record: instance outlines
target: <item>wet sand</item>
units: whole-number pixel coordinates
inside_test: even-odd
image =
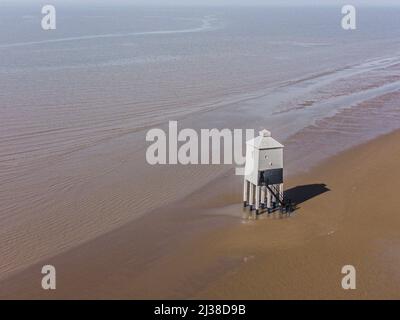
[[[397,57],[388,58],[380,57],[360,64],[306,75],[299,79],[270,86],[264,83],[243,94],[224,94],[213,102],[207,99],[200,112],[179,103],[170,103],[171,108],[184,109],[186,116],[178,112],[166,113],[153,110],[155,114],[164,116],[163,120],[150,115],[155,122],[135,123],[138,114],[132,109],[121,117],[130,122],[126,126],[114,117],[106,126],[91,127],[96,117],[90,117],[95,109],[102,114],[104,110],[95,103],[85,102],[90,107],[84,117],[79,106],[70,114],[83,120],[76,131],[70,128],[64,116],[66,112],[47,113],[45,104],[43,111],[49,117],[41,116],[38,108],[28,108],[41,123],[31,132],[30,115],[22,118],[19,109],[8,105],[9,117],[1,118],[6,125],[0,143],[0,281],[8,278],[31,266],[89,243],[103,236],[132,224],[141,217],[156,214],[167,221],[171,205],[180,201],[188,201],[187,210],[168,227],[162,224],[156,228],[149,222],[155,233],[164,233],[164,229],[180,231],[188,226],[180,223],[187,217],[195,229],[216,223],[206,220],[204,210],[193,209],[189,195],[208,185],[213,185],[222,174],[233,175],[233,165],[197,165],[193,166],[173,165],[150,166],[146,160],[146,132],[155,126],[168,132],[166,119],[179,121],[179,129],[192,128],[198,132],[202,129],[244,129],[253,128],[256,132],[267,127],[276,139],[285,144],[285,171],[292,175],[308,169],[320,161],[356,145],[400,128],[399,83],[400,64]],[[152,256],[157,251],[152,247],[145,251],[142,242],[153,243],[158,235],[146,234],[140,227],[134,244],[129,240],[130,249],[138,247],[144,255]],[[215,190],[215,197],[222,197],[225,191],[222,187]],[[235,217],[224,217],[223,225],[232,221]],[[242,182],[231,181],[239,190]],[[146,104],[142,107],[149,112],[153,109]],[[115,110],[106,108],[112,117]],[[211,196],[206,192],[201,200]],[[163,250],[174,250],[165,245]],[[196,225],[198,218],[203,224]],[[131,259],[140,260],[133,254]],[[19,131],[23,127],[28,131]]]
[[[399,298],[400,272],[400,238],[398,232],[400,225],[398,190],[400,154],[400,132],[396,131],[331,158],[310,171],[290,178],[286,186],[288,196],[298,203],[298,209],[290,216],[260,214],[257,220],[248,219],[247,214],[241,207],[241,179],[228,172],[181,202],[168,205],[162,213],[155,211],[133,222],[59,255],[36,264],[2,281],[0,287],[0,298],[209,298],[274,299],[278,298],[303,299]],[[42,264],[53,264],[57,269],[57,291],[47,292],[40,289],[40,271]],[[346,291],[341,288],[341,267],[348,264],[355,265],[357,272],[357,290]]]
[[[263,219],[225,232],[207,240],[217,245],[215,251],[223,252],[229,250],[229,254],[244,257],[242,267],[226,275],[196,295],[203,298],[284,299],[399,299],[400,273],[400,239],[398,230],[400,226],[400,214],[398,193],[400,173],[398,166],[400,162],[400,132],[380,138],[330,159],[307,174],[296,177],[290,180],[288,195],[299,203],[299,208],[290,219]],[[348,291],[341,288],[341,267],[350,264],[357,269],[357,289]]]

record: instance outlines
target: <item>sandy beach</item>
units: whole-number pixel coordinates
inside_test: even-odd
[[[230,247],[235,254],[247,257],[240,269],[232,272],[208,287],[196,296],[205,298],[294,299],[399,299],[400,261],[398,253],[400,244],[398,230],[400,224],[398,190],[399,171],[397,169],[400,159],[400,131],[344,153],[329,160],[308,174],[291,179],[288,193],[300,203],[298,211],[289,219],[266,219],[219,235],[210,241],[217,244],[220,253]],[[357,289],[345,291],[341,286],[341,267],[349,264],[355,266],[357,273]]]
[[[287,193],[299,206],[291,216],[262,214],[255,220],[246,218],[247,214],[240,206],[241,185],[238,177],[226,174],[179,204],[170,205],[161,215],[155,212],[95,240],[45,261],[58,267],[58,289],[52,293],[39,289],[41,263],[33,266],[2,282],[0,293],[1,298],[184,298],[229,299],[350,299],[355,298],[376,299],[399,298],[400,266],[398,230],[400,226],[397,192],[400,174],[397,168],[400,161],[400,132],[397,131],[331,158],[305,174],[291,177],[286,185]],[[341,288],[341,267],[348,264],[355,265],[357,272],[357,289],[346,291]],[[138,241],[144,237],[148,239],[146,243]]]

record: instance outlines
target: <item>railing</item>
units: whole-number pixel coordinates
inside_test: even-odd
[[[280,190],[279,186],[271,185],[266,185],[266,187],[272,194],[275,198],[277,202],[281,205],[281,211],[286,210],[284,211],[289,212],[293,211],[294,207],[294,205],[291,201],[290,199],[286,199],[285,200],[284,195]]]

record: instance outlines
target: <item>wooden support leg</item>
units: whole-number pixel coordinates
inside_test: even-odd
[[[277,199],[276,198],[273,194],[271,194],[272,200],[272,205],[274,209],[276,206]],[[277,185],[272,185],[271,187],[275,194],[276,186]]]
[[[250,184],[250,197],[249,199],[250,211],[253,210],[254,200],[254,185],[252,183],[248,183]]]
[[[261,188],[261,208],[263,209],[265,208],[266,192],[266,188],[267,187],[263,186]]]
[[[256,186],[256,201],[255,199],[256,204],[255,202],[256,214],[260,213],[259,212],[260,200],[260,186]]]
[[[247,206],[249,199],[248,200],[249,192],[249,182],[245,179],[244,178],[244,182],[243,199],[243,203],[244,207],[248,207]]]
[[[271,193],[269,189],[267,187],[267,206],[268,212],[270,211],[272,207],[271,204]]]

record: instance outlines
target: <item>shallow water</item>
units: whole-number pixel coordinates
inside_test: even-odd
[[[290,173],[306,169],[322,159],[351,146],[400,127],[398,108],[394,98],[400,88],[399,9],[360,9],[359,30],[345,33],[340,27],[340,8],[307,9],[291,8],[155,8],[59,7],[57,30],[45,32],[40,29],[40,10],[35,7],[2,7],[0,25],[0,242],[1,251],[0,277],[34,262],[77,245],[124,224],[158,207],[184,197],[228,170],[232,166],[149,166],[145,160],[147,130],[154,126],[165,128],[168,120],[179,120],[180,128],[269,128],[279,140],[288,143],[287,168]],[[339,132],[340,140],[333,137]]]

